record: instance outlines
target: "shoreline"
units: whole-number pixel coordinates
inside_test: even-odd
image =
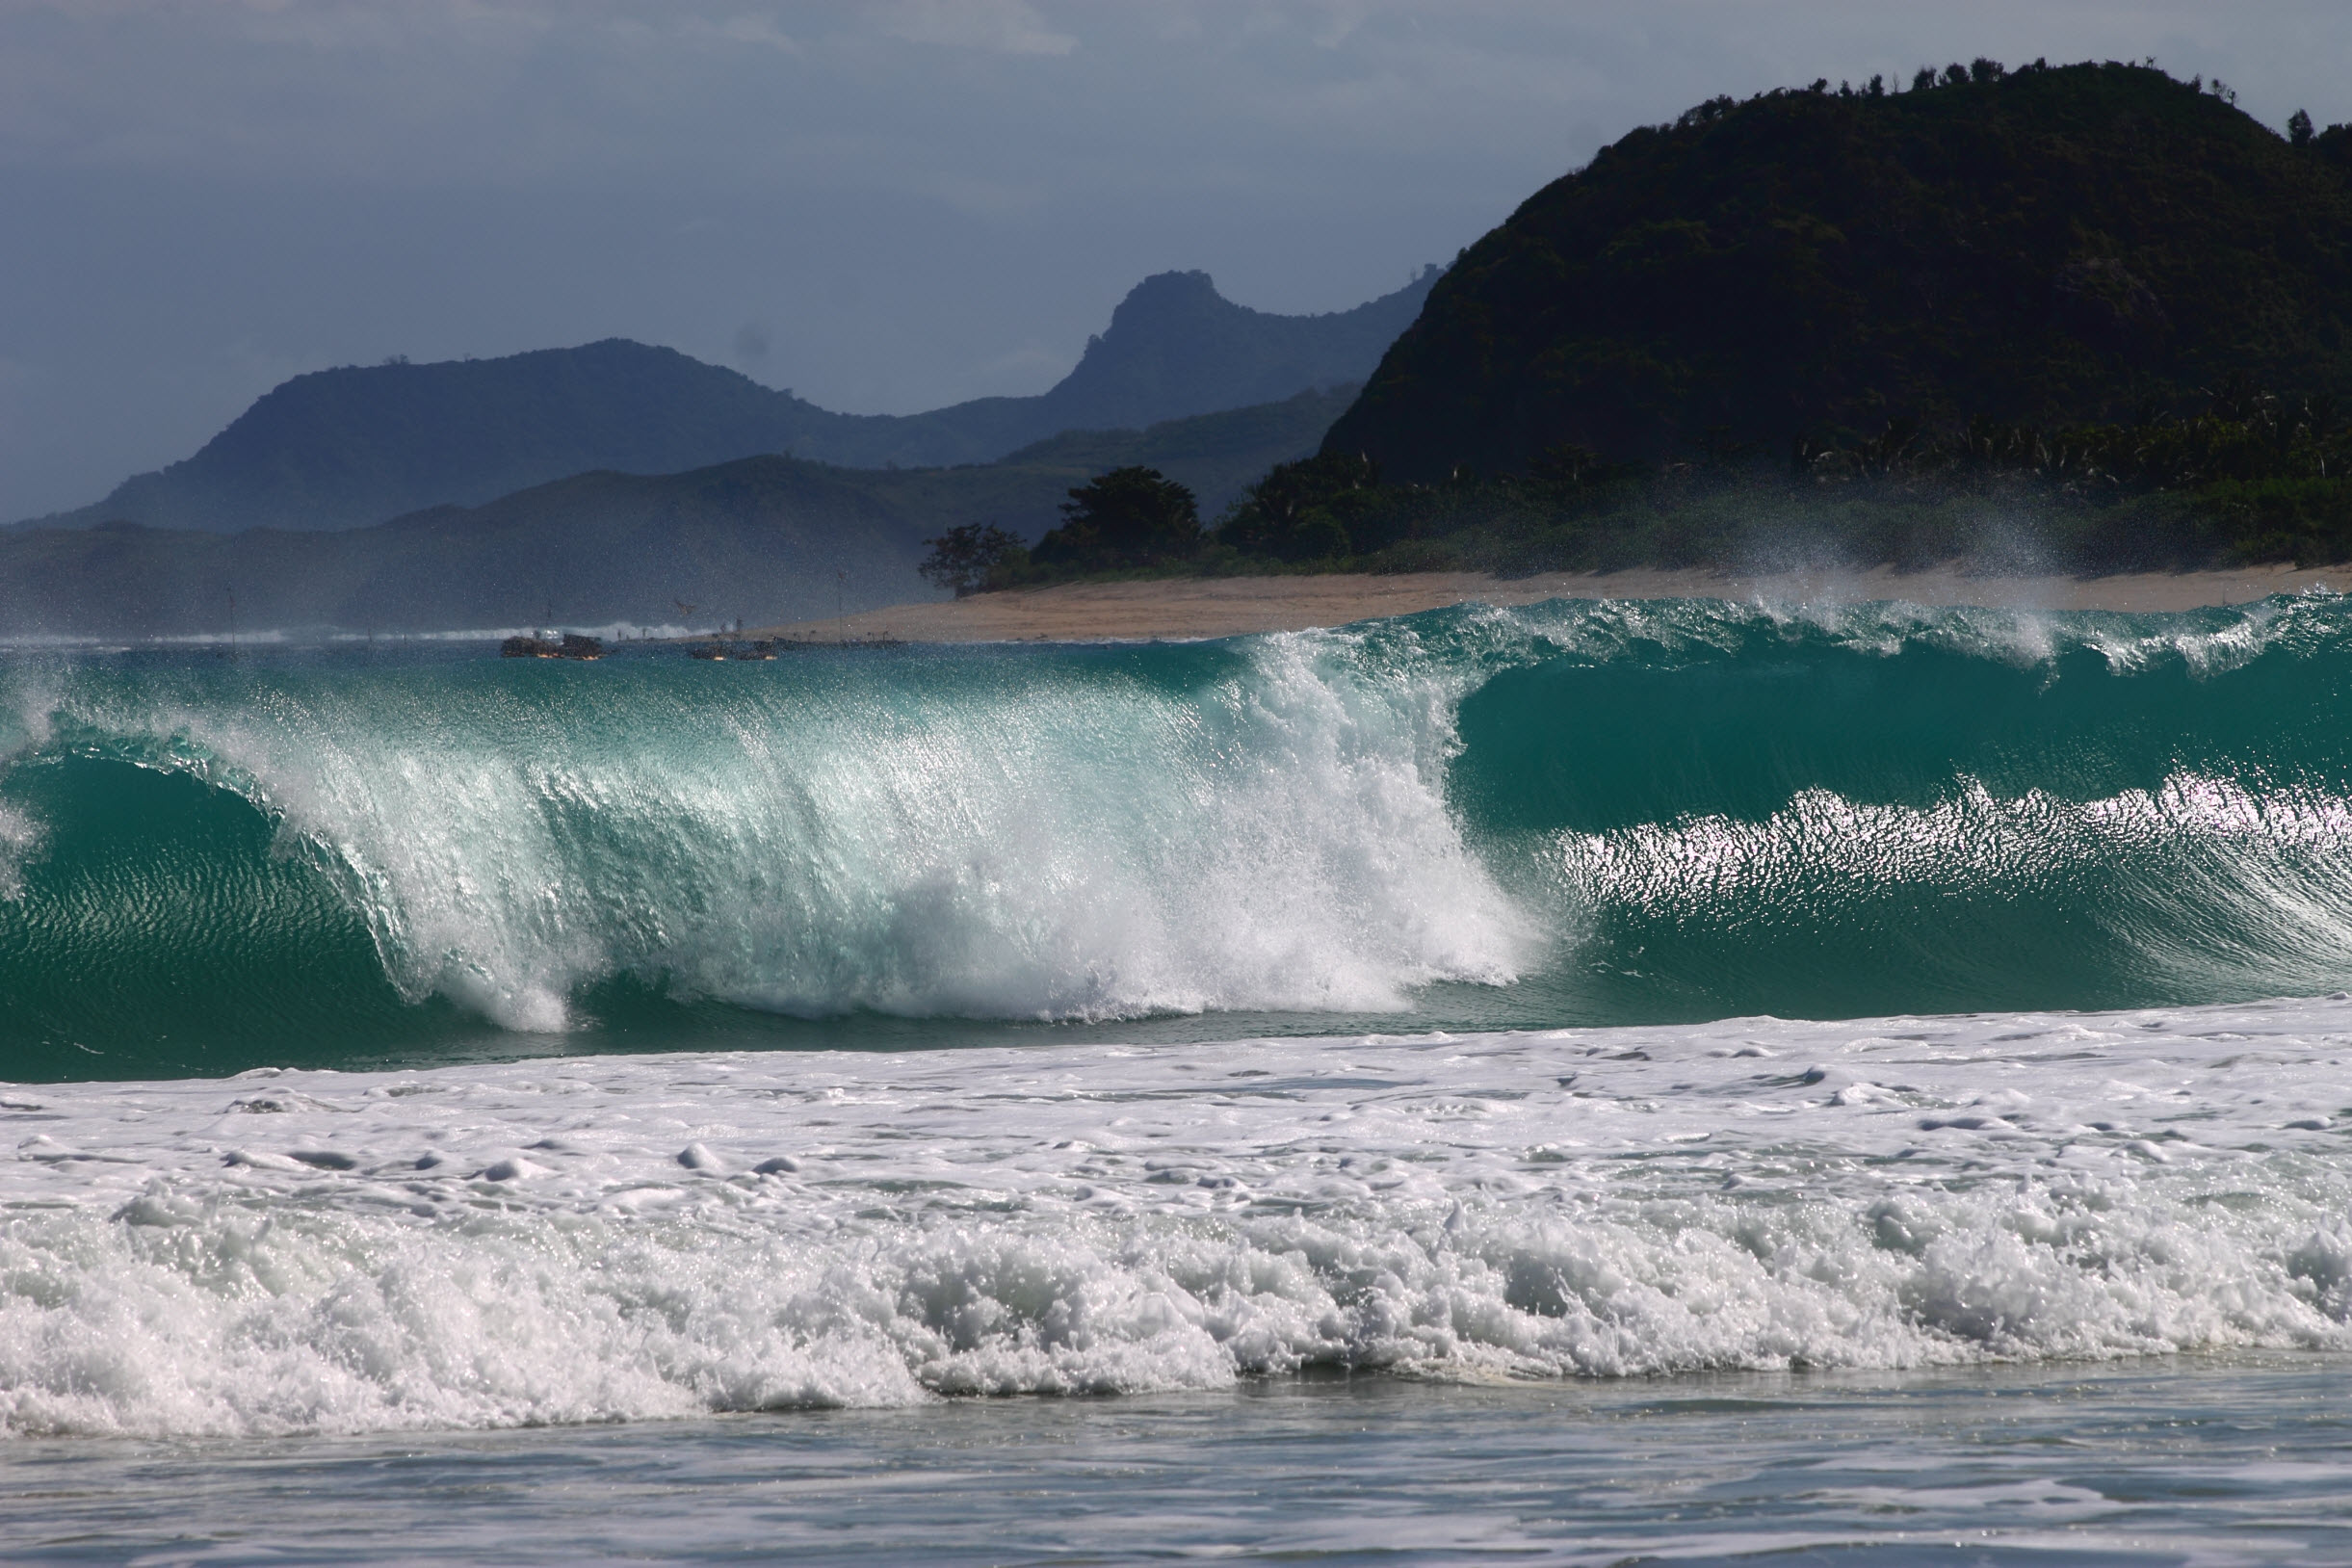
[[[1336,626],[1476,602],[1513,607],[1561,598],[1602,600],[1709,598],[1810,605],[1902,600],[1932,606],[1973,606],[2032,611],[2175,612],[2250,602],[2276,594],[2352,587],[2352,563],[2327,567],[2261,566],[2211,571],[2120,573],[2095,577],[1978,571],[1958,564],[1920,570],[1833,568],[1747,572],[1704,568],[1635,568],[1601,573],[1550,573],[1508,579],[1483,573],[1343,574],[1095,582],[989,592],[956,600],[903,604],[834,617],[760,627],[739,635],[823,643],[890,640],[928,643],[1194,640]]]

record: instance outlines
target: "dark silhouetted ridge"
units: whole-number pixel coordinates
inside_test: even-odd
[[[2352,398],[2352,208],[2340,134],[2281,138],[2199,84],[2123,65],[2004,69],[1982,61],[1908,91],[1801,90],[1701,105],[1671,125],[1637,130],[1537,194],[1459,259],[1325,442],[1327,453],[1369,454],[1391,480],[1432,481],[1455,471],[1527,473],[1547,448],[1573,444],[1613,459],[1656,460],[1747,448],[1779,457],[1805,438],[1846,444],[1906,419],[1949,426],[1978,417],[2052,428],[2201,406],[2212,388],[2234,381],[2298,394]]]

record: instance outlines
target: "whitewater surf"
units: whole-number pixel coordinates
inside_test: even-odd
[[[2333,991],[2352,970],[2352,754],[2340,718],[2352,677],[2352,610],[2329,596],[2167,617],[1866,607],[1797,614],[1701,601],[1450,611],[1358,628],[1197,644],[854,651],[736,667],[646,655],[561,667],[412,649],[11,660],[0,672],[0,1035],[16,1078],[148,1077],[280,1065],[399,1065],[525,1051],[960,1040],[1117,1023],[1116,1038],[1674,1022],[1754,1013],[1800,1016],[2223,1002]]]
[[[1599,1378],[1973,1377],[1981,1368],[2192,1367],[2156,1402],[2234,1411],[2287,1362],[2339,1380],[2352,1345],[2352,607],[2319,595],[2179,615],[1614,602],[1450,611],[1350,628],[1189,645],[836,650],[739,666],[628,650],[594,666],[539,665],[457,646],[9,657],[0,670],[0,1452],[64,1444],[286,1443],[659,1421],[684,1433],[681,1465],[724,1465],[727,1417],[779,1411],[920,1412],[973,1394],[1194,1400],[1369,1374],[1455,1391],[1582,1387]],[[1816,1433],[1747,1383],[1758,1475],[1793,1464]],[[1786,1532],[1703,1540],[1718,1555],[1875,1535],[1800,1507]],[[1901,1506],[1959,1518],[1947,1444]],[[1665,1548],[1653,1512],[1625,1550]],[[867,1427],[878,1455],[915,1429]]]

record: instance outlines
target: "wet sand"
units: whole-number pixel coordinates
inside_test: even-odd
[[[961,600],[900,605],[833,618],[768,627],[745,635],[823,641],[892,639],[923,642],[1068,641],[1208,638],[1337,625],[1473,602],[1516,606],[1556,598],[1627,599],[1708,597],[1803,604],[1897,599],[1931,605],[1970,605],[2044,610],[2175,611],[2244,602],[2314,588],[2352,588],[2352,564],[2328,567],[2261,566],[2224,571],[2133,573],[2088,577],[2001,574],[1953,566],[1906,573],[1888,568],[1748,573],[1701,568],[1643,568],[1606,573],[1558,573],[1505,579],[1478,573],[1295,576],[1089,583],[980,594]]]

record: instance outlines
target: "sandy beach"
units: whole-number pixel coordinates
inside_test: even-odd
[[[822,641],[891,639],[922,642],[1063,641],[1209,638],[1338,625],[1472,602],[1515,606],[1560,598],[1634,599],[1707,597],[1795,603],[1892,601],[2049,610],[2173,611],[2248,602],[2271,595],[2352,585],[2352,564],[2328,567],[2261,566],[2224,571],[2131,573],[2088,577],[1979,573],[1957,566],[1904,573],[1888,568],[1749,573],[1695,568],[1553,574],[1505,579],[1478,573],[1296,576],[1091,583],[980,594],[960,600],[899,605],[833,618],[766,627],[745,635]]]

